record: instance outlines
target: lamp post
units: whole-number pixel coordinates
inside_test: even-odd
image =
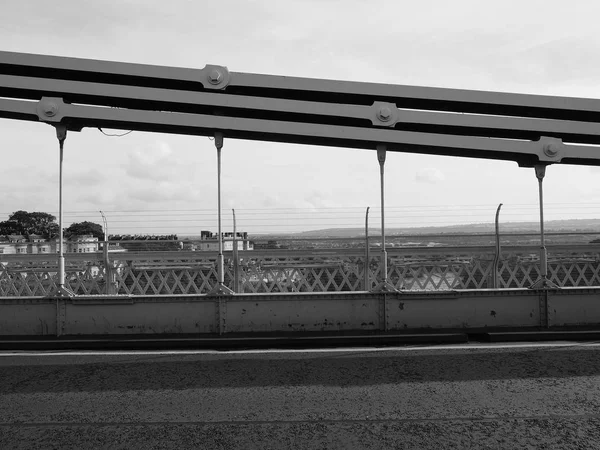
[[[104,238],[104,246],[107,246],[108,244],[108,240],[107,235],[108,237],[107,226],[107,220],[104,213],[100,209],[99,213],[101,214],[103,222]]]
[[[240,292],[239,285],[239,257],[238,250],[237,233],[236,218],[235,209],[232,209],[233,219],[233,261],[234,277],[234,281],[233,285],[234,287],[233,292]]]
[[[370,276],[369,272],[370,268],[370,256],[368,227],[369,223],[369,213],[370,207],[367,207],[365,215],[365,253],[364,276],[364,290],[369,292],[370,288]]]
[[[106,290],[106,294],[108,295],[115,294],[114,289],[110,264],[108,248],[109,248],[108,235],[108,229],[107,220],[104,213],[100,210],[103,222],[104,239],[103,248],[103,255],[105,271]]]
[[[493,265],[492,280],[492,288],[496,289],[498,286],[499,265],[501,254],[501,248],[499,226],[499,217],[501,208],[504,204],[500,203],[496,210],[495,221],[495,236],[496,242],[495,249],[495,253]]]

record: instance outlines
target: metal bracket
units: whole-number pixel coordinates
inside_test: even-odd
[[[234,293],[235,292],[225,285],[220,283],[216,283],[218,284],[209,292],[209,295],[218,296],[230,296],[234,294]]]
[[[394,127],[399,119],[399,114],[398,109],[396,105],[392,103],[382,102],[374,102],[371,108],[371,120],[373,125],[377,126]]]
[[[549,163],[559,163],[565,155],[566,146],[561,139],[551,137],[541,136],[538,142],[539,146],[538,155],[540,162]]]
[[[205,89],[216,90],[222,90],[226,88],[229,84],[231,80],[231,76],[229,72],[227,67],[215,65],[207,65],[201,70],[202,76],[201,81]]]
[[[63,108],[62,108],[65,104],[62,98],[52,97],[42,97],[37,106],[36,110],[39,120],[43,122],[52,123],[60,123],[64,116]]]
[[[370,292],[377,293],[379,292],[384,293],[400,293],[401,291],[399,290],[393,285],[388,281],[387,280],[383,282],[381,282],[372,289],[371,288]]]

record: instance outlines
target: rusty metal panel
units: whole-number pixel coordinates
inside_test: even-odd
[[[215,306],[214,302],[203,297],[176,297],[166,298],[162,297],[157,302],[155,298],[138,298],[133,302],[125,302],[118,304],[113,301],[108,303],[96,302],[91,303],[77,302],[71,302],[67,303],[65,334],[72,335],[86,335],[167,334],[197,334],[213,333],[217,331],[215,321]]]
[[[388,330],[400,330],[429,328],[448,329],[452,328],[461,329],[493,327],[530,327],[539,325],[539,311],[538,296],[534,291],[520,290],[507,290],[499,291],[483,290],[476,292],[433,293],[429,295],[419,294],[403,294],[395,296],[388,296],[386,313]]]
[[[565,288],[558,291],[548,291],[548,326],[579,326],[584,325],[588,326],[600,324],[600,294],[597,289],[573,288]]]
[[[537,327],[541,324],[539,296],[548,294],[549,326],[567,326],[598,325],[600,321],[600,289],[584,288],[567,288],[549,291],[518,289],[442,292],[364,293],[338,293],[252,294],[221,297],[225,333],[246,332],[311,332],[363,330],[379,330],[462,329]],[[61,320],[62,334],[69,335],[199,334],[218,333],[217,297],[192,296],[156,296],[116,298],[79,297],[65,300],[65,311]],[[36,336],[57,334],[57,299],[21,298],[0,299],[0,336]]]
[[[56,325],[56,304],[55,300],[45,299],[28,299],[20,298],[18,299],[0,299],[0,336],[35,336],[56,335],[57,330]]]
[[[242,298],[236,296],[228,298],[227,317],[227,332],[275,332],[314,331],[379,330],[379,295],[366,294],[356,295],[333,294],[328,296],[318,295],[288,295],[276,301],[270,300],[268,296],[261,296],[255,300],[250,296]],[[272,294],[272,298],[281,297]]]

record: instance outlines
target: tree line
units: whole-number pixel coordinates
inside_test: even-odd
[[[28,238],[31,236],[40,236],[45,239],[49,240],[58,237],[59,231],[59,226],[54,215],[43,212],[29,212],[21,210],[13,213],[9,216],[8,220],[0,222],[0,236],[7,235],[21,235]],[[93,222],[83,221],[84,222],[72,223],[69,227],[64,229],[64,234],[67,238],[80,235],[91,235],[101,241],[104,241],[104,231],[101,225]],[[149,240],[153,241],[178,240],[178,236],[174,234],[157,236],[141,235],[112,235],[108,236],[109,240]]]
[[[21,235],[26,237],[35,236],[40,236],[45,239],[49,240],[58,237],[59,233],[59,226],[54,215],[43,212],[29,212],[21,210],[12,213],[7,220],[0,222],[0,235]],[[101,225],[87,221],[74,223],[64,230],[65,236],[69,237],[79,235],[92,235],[100,240],[104,240],[104,232]]]

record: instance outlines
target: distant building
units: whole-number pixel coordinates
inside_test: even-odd
[[[201,239],[195,243],[196,251],[219,251],[218,234],[203,230],[201,233]],[[254,243],[248,239],[248,232],[237,232],[235,237],[236,237],[237,250],[254,250]],[[222,233],[223,243],[223,251],[232,251],[234,248],[234,233],[230,232]]]
[[[99,249],[98,238],[91,235],[79,235],[73,236],[67,241],[67,252],[76,253],[86,253],[97,252]],[[56,247],[58,250],[58,239]]]
[[[0,254],[43,254],[58,253],[59,245],[59,239],[49,241],[38,235],[30,235],[27,237],[20,235],[10,235],[6,236],[0,236]],[[85,235],[81,236],[75,236],[63,242],[63,250],[66,252],[81,253],[90,253],[99,251],[98,239],[90,235]]]

